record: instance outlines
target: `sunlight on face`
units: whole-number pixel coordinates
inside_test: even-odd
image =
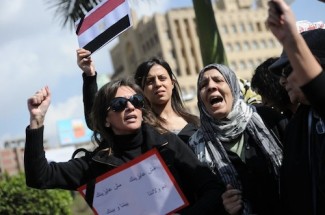
[[[205,107],[210,115],[217,119],[222,119],[228,116],[228,115],[232,109],[233,102],[233,98],[231,90],[228,84],[225,79],[222,75],[218,70],[213,68],[204,72],[201,82],[199,84],[199,94],[202,100]]]
[[[174,87],[173,82],[168,73],[166,69],[162,66],[158,64],[155,64],[149,71],[145,81],[144,92],[145,95],[151,104],[156,105],[166,104],[167,103],[171,101],[172,93],[172,91]]]
[[[123,111],[119,112],[114,112],[113,110],[109,110],[107,114],[106,120],[110,125],[113,131],[116,135],[122,135],[135,133],[141,126],[142,122],[142,110],[134,107],[128,100],[126,108]],[[129,98],[135,94],[137,93],[131,88],[126,86],[121,86],[117,91],[115,97],[122,97]]]

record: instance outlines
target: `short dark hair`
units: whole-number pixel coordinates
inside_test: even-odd
[[[323,68],[324,68],[325,64],[325,29],[314,29],[316,30],[311,30],[302,32],[301,34],[308,46],[312,53],[317,59]],[[284,68],[289,62],[289,60],[286,53],[283,50],[281,55],[279,59],[271,65],[270,65],[268,69],[272,72],[280,76],[283,67]]]
[[[269,58],[267,59],[258,66],[255,70],[251,80],[251,86],[253,90],[260,94],[262,98],[265,98],[273,102],[273,103],[278,110],[286,110],[291,103],[290,99],[287,92],[284,88],[285,87],[281,86],[279,82],[280,76],[277,76],[268,70],[268,67],[278,60],[279,58],[273,57],[275,58]]]

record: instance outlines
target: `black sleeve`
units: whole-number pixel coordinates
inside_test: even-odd
[[[65,162],[50,162],[49,164],[45,156],[45,151],[43,145],[43,137],[44,127],[37,129],[30,129],[27,126],[26,131],[26,139],[24,155],[24,162],[26,181],[27,186],[40,189],[61,188],[59,189],[76,190],[80,186],[84,184],[88,181],[89,173],[89,163],[85,157],[78,158]]]
[[[177,135],[182,141],[183,139],[183,142],[187,144],[189,140],[190,137],[195,133],[198,128],[199,127],[191,123],[188,123]]]
[[[212,173],[212,171],[204,164],[200,162],[188,146],[181,140],[175,135],[175,141],[169,142],[170,146],[175,152],[175,167],[179,173],[184,189],[184,193],[190,193],[195,196],[195,200],[193,204],[189,207],[182,211],[181,214],[205,215],[216,214],[223,214],[224,209],[221,196],[225,189],[220,177]]]
[[[325,86],[324,88],[325,82],[325,73],[323,70],[319,75],[308,83],[301,87],[301,88],[305,95],[308,100],[312,106],[323,119],[325,119]]]
[[[274,135],[282,142],[284,137],[286,125],[288,124],[288,119],[286,115],[270,107],[258,104],[256,106],[255,104],[256,110],[256,111],[260,116],[268,129],[272,131],[272,135]]]
[[[92,108],[98,88],[96,80],[97,78],[97,72],[95,76],[88,76],[84,73],[82,74],[83,80],[83,96],[84,110],[85,120],[88,127],[88,128],[92,130],[92,127],[90,117],[91,112]]]

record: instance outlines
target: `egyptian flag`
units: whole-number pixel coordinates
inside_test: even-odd
[[[98,5],[90,11],[82,18],[76,22],[76,33],[78,36],[79,47],[83,47],[83,48],[88,50],[92,53],[94,52],[112,40],[120,34],[127,29],[132,26],[130,15],[130,9],[127,0],[104,0]]]

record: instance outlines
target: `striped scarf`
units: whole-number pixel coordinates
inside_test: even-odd
[[[270,162],[274,174],[277,179],[279,176],[279,168],[281,164],[282,156],[282,151],[278,144],[278,139],[273,137],[253,107],[245,103],[240,96],[240,87],[235,73],[226,66],[218,64],[211,64],[202,69],[199,75],[198,84],[199,84],[205,71],[215,68],[223,75],[231,90],[234,100],[232,110],[225,119],[215,119],[208,113],[198,92],[198,105],[200,113],[201,127],[191,138],[189,143],[199,157],[202,162],[209,156],[212,161],[209,167],[212,167],[214,172],[219,173],[222,179],[225,184],[230,184],[236,189],[242,190],[242,185],[238,178],[238,174],[230,160],[222,144],[236,139],[246,131],[251,135],[264,155]],[[244,205],[243,214],[249,214],[250,208],[248,203],[244,199]],[[204,154],[208,152],[208,156]]]

